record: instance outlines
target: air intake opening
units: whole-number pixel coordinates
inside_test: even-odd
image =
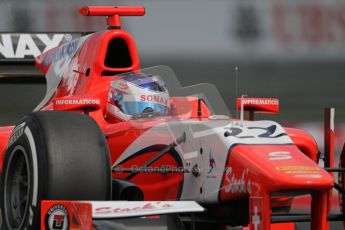
[[[132,62],[129,50],[126,42],[121,38],[115,38],[110,41],[108,47],[104,63],[106,67],[111,68],[124,68],[132,66]]]

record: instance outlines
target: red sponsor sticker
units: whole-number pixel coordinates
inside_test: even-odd
[[[237,101],[237,110],[241,110],[242,104],[244,110],[247,111],[253,110],[253,111],[261,113],[278,113],[279,111],[279,99],[273,98],[238,98]]]
[[[52,201],[42,201],[41,210],[41,229],[50,230],[55,230],[59,229],[63,230],[76,229],[88,230],[92,230],[92,207],[90,203],[79,202],[65,201]]]
[[[119,86],[120,89],[124,90],[128,89],[128,85],[124,82],[119,82],[118,86]]]
[[[162,97],[158,95],[141,95],[140,98],[141,101],[145,101],[150,102],[158,103],[166,105],[168,104],[168,99],[164,97]]]

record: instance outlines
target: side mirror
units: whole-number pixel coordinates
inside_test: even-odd
[[[243,105],[243,111],[247,111],[250,113],[249,116],[249,120],[254,120],[254,114],[257,113],[278,113],[279,111],[279,99],[275,98],[237,98],[237,110],[240,111]]]

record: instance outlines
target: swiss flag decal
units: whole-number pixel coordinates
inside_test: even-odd
[[[252,228],[250,229],[259,230],[263,230],[262,217],[263,219],[263,198],[261,197],[251,197],[250,200],[250,224]]]

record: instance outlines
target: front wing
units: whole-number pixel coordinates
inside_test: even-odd
[[[41,211],[41,229],[69,229],[73,230],[112,229],[161,229],[163,225],[169,229],[181,229],[176,219],[178,213],[190,213],[203,212],[205,209],[193,201],[43,201]]]

